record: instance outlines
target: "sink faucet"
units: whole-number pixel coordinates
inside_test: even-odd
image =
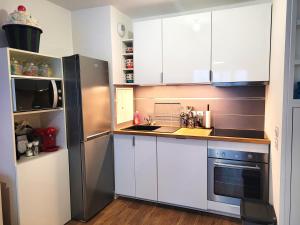
[[[145,120],[147,125],[154,125],[155,123],[150,115],[147,115],[149,116],[143,119]]]

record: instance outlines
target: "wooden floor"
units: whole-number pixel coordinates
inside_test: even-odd
[[[66,225],[83,225],[81,224],[90,225],[158,225],[239,225],[241,224],[238,220],[225,217],[217,216],[212,214],[196,212],[188,210],[179,209],[173,207],[163,206],[151,203],[147,203],[140,201],[124,199],[125,198],[120,198],[110,204],[94,218],[90,222],[86,223],[82,223],[73,221],[70,222]]]

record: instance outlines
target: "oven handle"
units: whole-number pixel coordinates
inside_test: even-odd
[[[58,94],[57,85],[55,81],[56,80],[51,80],[51,82],[53,90],[53,106],[51,107],[55,108],[57,107],[58,99]]]
[[[261,168],[256,165],[255,167],[251,166],[236,165],[230,164],[218,163],[214,163],[215,166],[226,167],[231,168],[242,169],[246,169],[261,170],[259,169]]]

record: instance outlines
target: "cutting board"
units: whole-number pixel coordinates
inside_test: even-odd
[[[179,135],[194,136],[209,136],[212,130],[213,129],[192,128],[194,129],[190,128],[180,128],[179,130],[174,133],[175,134]]]

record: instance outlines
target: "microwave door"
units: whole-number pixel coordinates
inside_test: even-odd
[[[56,82],[53,80],[51,80],[52,93],[53,95],[52,100],[53,98],[52,108],[56,108],[58,104],[58,90]]]
[[[15,79],[13,78],[11,82],[12,90],[12,96],[13,108],[13,112],[17,112],[17,108],[16,97],[16,92],[15,83]]]
[[[27,111],[47,109],[51,108],[55,108],[61,105],[62,99],[61,82],[52,80],[43,80],[21,79],[12,79],[11,83],[12,87],[13,108],[14,112],[18,112]]]

